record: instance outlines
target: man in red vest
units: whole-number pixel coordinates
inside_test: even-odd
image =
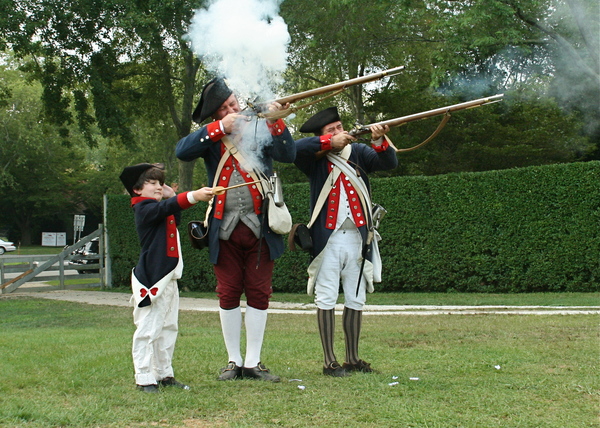
[[[242,185],[215,197],[209,216],[208,238],[209,242],[209,257],[214,266],[217,283],[222,331],[229,358],[227,366],[220,373],[219,380],[248,378],[277,382],[281,379],[273,374],[262,364],[260,357],[272,288],[271,284],[274,262],[283,253],[284,247],[282,237],[271,230],[268,224],[268,204],[263,204],[265,193],[260,183],[255,183],[257,176],[273,176],[273,160],[290,163],[295,159],[295,143],[283,120],[256,120],[256,116],[244,116],[235,95],[222,78],[217,78],[210,81],[203,89],[200,100],[192,116],[194,121],[201,123],[211,117],[211,122],[178,142],[176,149],[176,156],[185,162],[203,157],[209,181],[215,185],[224,187]],[[246,341],[245,359],[241,355],[240,343],[242,320],[240,298],[243,293],[246,297],[247,305],[245,313]],[[284,109],[277,102],[268,106],[270,111]]]

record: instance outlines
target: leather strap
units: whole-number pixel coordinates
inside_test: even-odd
[[[221,140],[225,146],[227,150],[221,158],[218,169],[219,174],[215,175],[215,180],[217,180],[223,165],[229,156],[233,156],[238,162],[242,166],[246,167],[247,165],[246,161],[242,154],[226,135]],[[246,170],[250,175],[253,181],[260,181],[260,186],[257,186],[260,193],[263,198],[265,198],[265,180],[268,184],[268,180],[262,171],[259,171],[258,175],[253,168],[247,168]],[[259,178],[259,174],[262,176]]]
[[[436,129],[427,139],[420,143],[412,147],[408,148],[399,149],[395,147],[395,146],[390,140],[386,138],[390,146],[397,152],[406,152],[414,150],[419,148],[425,145],[438,135],[439,133],[444,127],[448,121],[450,119],[451,115],[450,111],[447,111],[442,119],[442,120]]]
[[[312,213],[311,219],[307,226],[309,230],[316,220],[334,184],[337,180],[341,171],[339,168],[334,168],[330,173],[326,179],[318,198]],[[346,160],[350,157],[351,149],[349,145],[347,145],[338,156]]]

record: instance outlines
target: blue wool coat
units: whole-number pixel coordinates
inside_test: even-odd
[[[321,136],[302,138],[296,141],[297,154],[294,163],[309,179],[310,189],[310,216],[314,208],[321,190],[329,174],[327,156],[317,158],[316,153],[322,151]],[[354,168],[358,168],[360,175],[370,193],[370,184],[368,174],[376,171],[393,169],[399,166],[395,150],[390,146],[384,151],[378,152],[366,144],[355,143],[351,145],[352,150],[348,161]],[[313,243],[312,258],[316,257],[324,248],[334,230],[325,228],[327,211],[322,209],[317,219],[310,230]],[[367,226],[357,227],[365,243],[367,236]]]
[[[176,145],[176,155],[180,160],[191,161],[203,157],[210,186],[214,182],[214,178],[221,156],[221,141],[222,133],[216,136],[214,134],[214,122],[181,139]],[[263,166],[263,173],[268,176],[273,175],[273,160],[280,162],[290,163],[294,161],[296,154],[296,147],[289,131],[282,120],[278,121],[280,128],[280,135],[272,135],[272,141],[262,147],[256,155]],[[263,226],[262,231],[270,251],[270,259],[274,260],[282,255],[284,250],[283,238],[269,229],[267,220],[263,221],[263,217],[267,212],[257,216]],[[214,218],[214,208],[209,216],[209,230],[208,234],[209,244],[209,258],[212,264],[217,264],[219,252],[219,232],[221,220]]]
[[[136,229],[141,247],[139,258],[133,272],[136,278],[148,289],[175,270],[181,256],[179,253],[177,228],[182,210],[192,206],[187,197],[188,191],[159,202],[155,198],[133,197],[131,201],[135,216]],[[140,306],[146,306],[150,304],[150,296],[146,297]]]

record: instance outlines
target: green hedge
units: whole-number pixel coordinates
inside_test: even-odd
[[[380,230],[383,240],[380,245],[384,269],[383,282],[376,287],[380,291],[494,292],[575,291],[600,291],[600,162],[588,162],[475,173],[462,173],[431,177],[408,177],[376,178],[372,180],[374,201],[383,205],[388,211]],[[128,285],[131,267],[136,263],[139,248],[128,196],[109,196],[107,219],[114,286]],[[206,250],[194,251],[188,243],[184,227],[190,219],[201,219],[204,215],[205,203],[184,212],[180,228],[185,266],[180,286],[194,290],[214,291],[215,280]],[[310,260],[306,253],[286,251],[276,263],[273,282],[274,291],[304,292],[306,283],[306,268]],[[308,183],[284,185],[285,198],[295,222],[306,222],[308,218]]]

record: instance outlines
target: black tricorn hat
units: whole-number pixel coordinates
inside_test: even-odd
[[[141,163],[136,165],[125,167],[121,173],[120,178],[125,187],[129,194],[133,197],[138,196],[133,192],[133,187],[136,183],[141,175],[147,170],[153,167],[164,169],[164,165],[159,163],[154,164],[146,163]]]
[[[329,124],[334,122],[341,121],[340,117],[338,113],[337,107],[330,107],[317,113],[310,118],[304,123],[300,129],[300,132],[305,133],[311,133],[320,134],[323,127]]]
[[[201,123],[206,119],[214,114],[217,110],[229,97],[232,93],[231,88],[230,90],[223,78],[214,78],[203,87],[200,99],[192,115],[193,122]]]

